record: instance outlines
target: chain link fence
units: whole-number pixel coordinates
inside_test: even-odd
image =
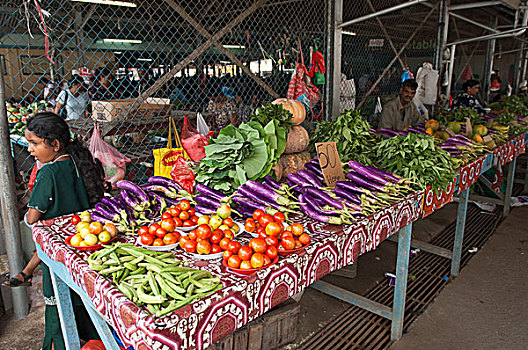
[[[217,129],[218,116],[235,113],[239,121],[246,120],[255,108],[278,97],[285,97],[299,54],[298,39],[306,65],[310,63],[312,51],[319,50],[326,57],[327,0],[282,0],[222,1],[210,0],[198,2],[175,0],[135,1],[130,7],[57,0],[35,1],[3,1],[0,13],[3,23],[0,44],[0,62],[3,66],[8,112],[12,129],[11,140],[20,195],[26,193],[28,180],[35,161],[28,153],[22,125],[26,117],[37,110],[55,110],[64,105],[58,113],[66,113],[67,120],[76,134],[88,141],[95,123],[99,124],[105,140],[131,160],[127,167],[126,178],[141,183],[152,174],[153,149],[164,147],[167,142],[168,115],[174,117],[180,132],[185,114],[193,121],[197,112],[201,112],[212,130]],[[83,84],[77,83],[75,76],[82,78]],[[321,103],[313,112],[322,110]],[[70,91],[66,100],[64,90]]]

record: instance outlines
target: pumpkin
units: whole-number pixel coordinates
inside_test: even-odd
[[[304,106],[300,101],[291,99],[283,98],[278,98],[271,103],[276,104],[281,104],[284,109],[290,111],[292,115],[292,120],[293,124],[297,125],[301,123],[305,120],[306,116],[306,110]]]
[[[309,144],[309,135],[305,128],[299,125],[295,125],[291,127],[291,128],[288,134],[286,142],[286,146],[284,152],[285,154],[298,153],[306,150]]]
[[[280,158],[279,162],[283,169],[282,174],[282,178],[286,178],[288,174],[292,173],[296,173],[300,170],[306,169],[305,168],[304,164],[308,162],[311,158],[310,153],[308,152],[302,152],[298,153],[288,154],[283,154]]]

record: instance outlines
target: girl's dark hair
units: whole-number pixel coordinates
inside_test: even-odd
[[[69,154],[74,161],[82,176],[88,197],[89,202],[92,207],[103,198],[105,188],[104,171],[101,162],[93,157],[91,153],[85,145],[76,137],[72,138],[68,124],[59,116],[51,112],[44,112],[36,114],[27,120],[27,130],[31,131],[38,137],[42,138],[49,146],[53,146],[53,141],[57,140],[60,144],[60,151]]]
[[[480,84],[480,82],[476,80],[472,79],[470,79],[463,83],[462,88],[464,92],[467,92],[467,88],[468,89]]]

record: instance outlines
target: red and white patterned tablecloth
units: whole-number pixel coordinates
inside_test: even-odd
[[[174,253],[187,261],[194,267],[207,270],[221,278],[224,288],[202,299],[196,301],[162,318],[154,319],[147,310],[138,307],[123,295],[109,280],[89,269],[86,260],[91,252],[81,252],[65,245],[64,239],[76,231],[70,222],[70,215],[41,222],[33,227],[33,238],[50,258],[65,265],[76,283],[85,291],[97,309],[114,328],[126,345],[133,345],[136,350],[203,349],[263,314],[270,309],[294,295],[328,273],[353,263],[358,256],[376,248],[386,238],[420,217],[424,193],[419,192],[352,225],[340,226],[322,224],[301,216],[295,221],[302,222],[310,232],[312,243],[303,251],[280,259],[276,264],[251,275],[242,276],[231,273],[218,261],[194,260],[179,249]]]

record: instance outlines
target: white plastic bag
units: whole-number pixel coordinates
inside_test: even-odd
[[[210,131],[208,126],[205,120],[201,114],[202,113],[197,113],[197,129],[199,133],[205,136],[208,136]]]

